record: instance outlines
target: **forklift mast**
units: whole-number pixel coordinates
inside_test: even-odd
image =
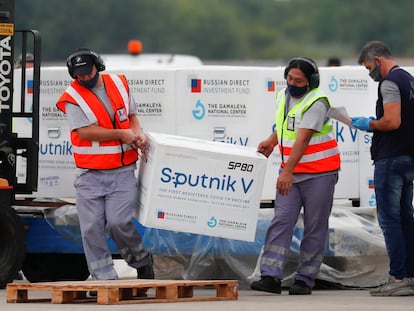
[[[12,190],[13,194],[29,194],[37,190],[38,168],[39,121],[40,62],[40,34],[34,30],[15,30],[15,0],[0,0],[0,178],[4,186],[5,182]],[[19,118],[28,118],[32,126],[29,137],[21,137],[18,133],[14,133],[14,122],[18,122]],[[16,164],[19,158],[25,170],[22,178],[16,179]],[[15,57],[20,54],[19,68],[15,68]],[[20,85],[20,94],[14,94],[14,86]],[[19,69],[18,80],[15,79],[15,73]],[[14,98],[20,98],[20,103],[14,102]],[[29,66],[28,56],[31,57]]]
[[[15,0],[0,0],[0,288],[3,288],[16,277],[22,266],[25,255],[25,237],[24,228],[20,218],[12,206],[17,200],[16,194],[30,194],[37,190],[38,168],[39,122],[40,65],[40,36],[37,31],[29,30],[15,30]],[[19,120],[23,124],[31,124],[19,129],[25,134],[15,133]],[[20,53],[18,66],[15,65],[15,55]],[[28,58],[30,54],[30,65]]]

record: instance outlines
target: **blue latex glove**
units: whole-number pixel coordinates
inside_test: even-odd
[[[375,120],[375,118],[373,117],[353,117],[352,116],[351,121],[352,126],[360,130],[371,132],[372,130],[369,124],[371,120]]]

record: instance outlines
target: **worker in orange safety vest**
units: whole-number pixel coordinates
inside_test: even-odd
[[[82,236],[83,247],[92,279],[103,280],[119,279],[114,267],[110,250],[107,243],[107,234],[113,239],[121,255],[128,265],[137,269],[137,278],[154,279],[152,255],[145,249],[140,236],[133,221],[136,206],[137,190],[137,181],[134,173],[139,155],[138,150],[145,151],[146,137],[142,130],[136,113],[137,109],[134,99],[130,94],[126,78],[122,75],[100,74],[106,67],[99,54],[92,50],[83,48],[75,51],[66,59],[69,73],[74,80],[57,101],[56,106],[66,114],[71,130],[71,139],[77,172],[74,184],[76,191],[76,204]]]

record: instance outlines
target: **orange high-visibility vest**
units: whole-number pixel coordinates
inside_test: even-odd
[[[65,107],[66,103],[77,105],[81,108],[91,122],[108,129],[126,129],[130,128],[130,124],[128,116],[129,112],[129,88],[125,76],[121,75],[116,75],[102,74],[105,88],[115,113],[114,122],[110,117],[103,104],[93,92],[80,84],[77,80],[74,80],[59,99],[56,105],[60,110],[66,113]],[[71,131],[71,140],[73,147],[74,160],[77,167],[89,169],[114,169],[134,163],[138,160],[138,154],[137,150],[127,144],[123,144],[120,140],[99,141],[90,141],[80,139],[76,131]]]
[[[286,102],[285,90],[281,90],[278,94],[277,98],[278,108],[276,115],[277,134],[279,138],[279,148],[281,153],[282,159],[281,167],[284,167],[289,158],[294,144],[297,138],[297,132],[304,113],[306,112],[315,101],[321,98],[325,98],[330,106],[331,105],[327,97],[320,89],[317,88],[312,90],[289,110],[285,116]],[[293,173],[320,173],[338,170],[340,167],[340,155],[337,143],[333,135],[332,124],[328,121],[322,127],[321,131],[313,134],[303,155],[294,169]],[[289,129],[289,120],[294,122],[294,130]]]

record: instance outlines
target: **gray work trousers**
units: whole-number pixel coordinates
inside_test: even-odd
[[[90,170],[76,178],[74,183],[76,190],[76,204],[81,230],[84,251],[92,278],[100,280],[117,279],[118,277],[113,265],[112,256],[107,240],[108,235],[112,238],[124,260],[133,268],[138,268],[149,264],[151,259],[144,247],[140,236],[133,221],[133,217],[136,209],[137,183],[133,170],[119,172],[109,171]]]
[[[268,229],[265,240],[264,252],[261,261],[261,276],[271,276],[282,280],[284,276],[283,270],[290,249],[294,228],[299,216],[302,206],[304,227],[303,237],[301,241],[298,267],[295,275],[295,279],[304,281],[309,287],[314,287],[314,282],[319,272],[323,257],[329,228],[328,222],[333,202],[334,189],[337,179],[337,174],[323,175],[293,184],[293,188],[288,195],[284,196],[277,194],[275,202],[275,214]]]

